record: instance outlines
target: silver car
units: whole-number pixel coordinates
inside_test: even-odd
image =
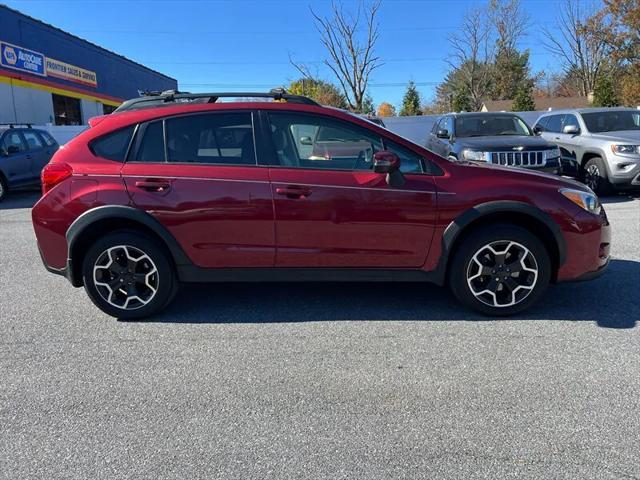
[[[534,132],[545,139],[558,145],[562,153],[563,165],[563,173],[573,173],[599,195],[605,195],[617,190],[633,188],[640,188],[640,110],[627,108],[589,108],[587,109],[561,110],[551,111],[542,115],[534,126]]]

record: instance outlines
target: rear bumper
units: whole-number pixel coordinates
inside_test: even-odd
[[[51,273],[65,277],[73,286],[78,287],[83,285],[79,284],[73,277],[72,273],[73,271],[71,258],[67,260],[65,267],[61,268],[57,268],[52,266],[48,264],[43,254],[38,243],[38,251],[40,255],[41,260],[46,270]]]

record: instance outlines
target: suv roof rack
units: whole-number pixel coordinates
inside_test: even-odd
[[[32,124],[30,123],[12,122],[14,123],[0,123],[0,127],[4,126],[8,126],[10,128],[21,127],[32,128]]]
[[[305,96],[290,94],[283,88],[275,88],[268,92],[228,92],[196,93],[182,92],[171,90],[161,92],[153,91],[140,91],[141,98],[130,99],[126,101],[116,109],[113,113],[148,108],[173,105],[177,103],[215,103],[221,98],[267,98],[279,101],[284,100],[288,102],[319,106],[317,102]]]

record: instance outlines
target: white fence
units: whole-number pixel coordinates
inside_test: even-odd
[[[56,140],[61,146],[66,143],[78,134],[88,128],[86,125],[72,126],[59,126],[49,124],[45,125],[34,125],[34,128],[42,129],[50,133]]]

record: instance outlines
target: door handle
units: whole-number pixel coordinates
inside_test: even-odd
[[[171,185],[169,181],[165,180],[146,180],[142,181],[136,181],[135,186],[144,190],[154,192],[163,193],[170,189]]]
[[[280,187],[276,187],[276,194],[286,196],[291,199],[305,198],[311,195],[312,192],[310,188],[307,187],[291,185],[292,186]]]
[[[555,140],[560,140],[560,137],[555,137]]]

